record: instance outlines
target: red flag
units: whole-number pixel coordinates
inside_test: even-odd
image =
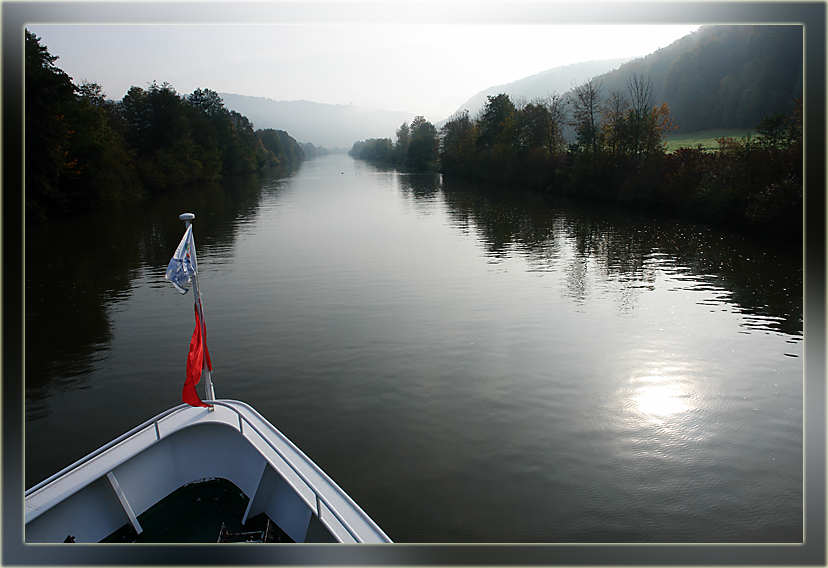
[[[210,406],[202,402],[196,391],[195,387],[200,380],[204,361],[206,355],[208,369],[211,370],[211,363],[209,353],[206,346],[206,324],[202,334],[202,323],[200,320],[198,306],[195,304],[195,318],[196,324],[189,348],[186,370],[186,380],[183,388],[182,401],[193,406],[209,407]]]

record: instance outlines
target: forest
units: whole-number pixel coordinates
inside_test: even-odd
[[[656,100],[667,102],[679,132],[691,132],[719,128],[729,129],[754,128],[764,117],[777,113],[794,114],[795,99],[803,97],[803,27],[798,25],[708,25],[643,58],[635,59],[600,77],[606,91],[624,90],[629,77],[634,74],[653,78],[653,95]]]
[[[120,101],[107,100],[99,85],[92,83],[74,84],[71,78],[54,63],[59,58],[49,53],[38,37],[26,30],[25,46],[25,213],[27,221],[43,221],[71,213],[131,202],[188,185],[256,171],[269,167],[294,165],[304,160],[307,152],[316,152],[312,145],[301,146],[284,131],[270,129],[256,130],[246,117],[225,107],[216,92],[199,88],[187,96],[178,94],[171,85],[153,83],[144,88],[133,86]]]
[[[626,63],[617,70],[582,82],[563,94],[554,93],[528,101],[502,93],[490,96],[475,117],[466,110],[455,114],[438,130],[419,116],[410,126],[404,123],[396,132],[396,140],[385,138],[357,142],[349,153],[355,157],[413,169],[427,169],[494,182],[503,186],[529,188],[554,195],[611,202],[646,210],[748,228],[756,228],[801,239],[803,218],[802,77],[802,26],[705,26],[696,32],[649,56]],[[741,126],[756,132],[739,139],[718,137],[717,148],[687,147],[668,153],[664,139],[669,132]],[[418,143],[411,147],[416,130]]]
[[[373,139],[355,143],[349,154],[357,158],[419,170],[431,169],[499,184],[506,190],[511,187],[529,188],[553,195],[610,202],[655,212],[748,228],[758,228],[801,239],[803,212],[803,185],[802,104],[798,101],[791,117],[779,112],[765,117],[752,134],[739,139],[724,137],[717,139],[718,148],[710,152],[700,147],[666,152],[665,135],[674,128],[667,103],[655,104],[650,80],[633,75],[626,91],[604,92],[600,81],[588,80],[566,95],[553,95],[526,103],[514,103],[506,93],[490,97],[481,112],[474,119],[466,112],[456,114],[438,131],[422,118],[398,128],[395,139]],[[563,133],[567,124],[575,128],[576,140],[568,143]]]

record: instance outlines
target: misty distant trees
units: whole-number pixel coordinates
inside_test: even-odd
[[[199,88],[187,96],[179,95],[170,84],[153,82],[145,89],[134,85],[120,101],[107,100],[99,85],[93,83],[73,84],[71,78],[54,64],[58,57],[50,54],[35,35],[25,30],[25,140],[26,218],[41,220],[76,211],[113,205],[191,184],[254,171],[268,166],[297,163],[304,159],[303,149],[287,133],[280,131],[256,131],[245,116],[225,108],[217,92]]]
[[[348,154],[353,157],[373,162],[396,164],[396,159],[393,150],[394,146],[389,138],[384,138],[380,139],[369,139],[362,141],[355,142]]]
[[[372,139],[355,142],[348,154],[353,157],[369,161],[389,164],[420,171],[436,167],[437,163],[439,144],[439,139],[436,127],[422,116],[416,116],[411,125],[404,123],[396,130],[396,142],[392,142],[390,138]]]

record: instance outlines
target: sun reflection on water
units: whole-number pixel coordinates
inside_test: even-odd
[[[691,410],[688,394],[675,386],[668,384],[648,383],[637,388],[634,398],[635,409],[640,413],[651,417],[663,418]]]
[[[637,422],[672,422],[683,415],[698,410],[697,405],[699,401],[697,387],[693,381],[688,379],[688,366],[686,362],[671,361],[667,364],[650,364],[643,368],[639,367],[626,382],[623,398],[627,416]]]

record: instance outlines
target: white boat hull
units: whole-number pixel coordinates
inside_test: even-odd
[[[213,478],[226,479],[238,487],[250,499],[242,523],[263,512],[296,542],[392,542],[383,532],[329,477],[282,434],[248,405],[235,401],[215,401],[214,410],[182,405],[159,415],[28,491],[25,498],[25,538],[27,543],[62,542],[70,535],[78,542],[99,542],[128,522],[140,533],[139,515],[178,488],[200,480]]]

